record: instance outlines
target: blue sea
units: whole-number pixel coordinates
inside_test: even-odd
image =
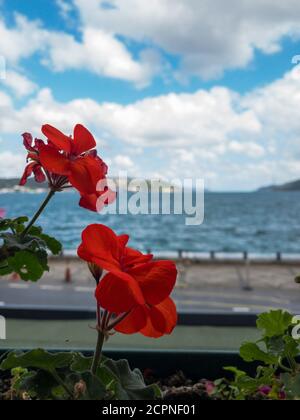
[[[108,225],[119,233],[128,233],[131,237],[131,245],[145,251],[150,250],[154,252],[169,252],[181,250],[197,253],[214,251],[228,253],[233,253],[246,251],[257,254],[267,254],[280,251],[287,254],[300,253],[300,193],[296,192],[224,193],[205,193],[205,216],[204,223],[199,226],[185,226],[185,216],[171,215],[103,215],[86,211],[78,206],[79,196],[74,192],[57,194],[39,221],[47,233],[55,236],[63,243],[65,250],[75,250],[80,242],[81,231],[90,223],[102,223]],[[0,208],[6,208],[8,218],[22,215],[31,216],[36,210],[46,194],[14,193],[0,194]]]

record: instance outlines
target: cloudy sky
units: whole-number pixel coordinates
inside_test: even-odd
[[[300,178],[300,67],[293,57],[300,54],[300,0],[153,0],[149,2],[142,0],[0,0],[0,63],[6,62],[6,73],[0,71],[0,177],[18,176],[22,171],[25,157],[20,136],[26,130],[39,137],[41,124],[50,123],[71,134],[73,125],[80,122],[86,125],[96,136],[101,154],[110,165],[112,175],[126,169],[132,176],[173,178],[196,177],[205,179],[207,188],[218,190],[251,190],[259,186]]]

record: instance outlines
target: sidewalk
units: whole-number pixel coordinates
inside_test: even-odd
[[[177,284],[177,288],[187,288],[189,287],[198,289],[207,288],[217,288],[242,289],[250,287],[253,289],[271,289],[293,291],[298,291],[300,295],[300,285],[295,283],[295,277],[300,274],[300,266],[294,264],[266,263],[251,263],[247,264],[241,261],[234,262],[204,262],[198,263],[186,260],[187,261],[177,262],[179,274]],[[62,284],[66,282],[66,272],[69,268],[71,281],[73,285],[93,287],[95,283],[87,267],[86,263],[76,258],[56,258],[50,260],[50,272],[45,274],[41,281],[45,284]],[[11,280],[11,276],[2,278],[7,280]]]

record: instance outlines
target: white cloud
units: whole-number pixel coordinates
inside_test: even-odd
[[[19,14],[15,14],[15,27],[8,27],[0,17],[0,56],[4,57],[8,65],[17,65],[21,60],[29,57],[38,51],[41,56],[41,62],[48,66],[50,70],[63,71],[72,69],[89,71],[98,75],[125,80],[133,83],[138,87],[143,87],[150,83],[151,79],[160,69],[160,59],[158,54],[150,48],[141,51],[139,59],[135,59],[124,44],[110,31],[99,28],[87,27],[82,28],[81,41],[77,41],[74,36],[64,32],[52,31],[45,29],[40,21],[31,21]]]
[[[263,156],[264,156],[265,152],[264,148],[258,144],[251,142],[244,142],[244,143],[236,141],[231,141],[228,146],[228,150],[231,152],[239,154],[253,158],[259,158]]]
[[[134,165],[133,161],[132,160],[129,156],[123,155],[118,155],[114,157],[113,162],[117,170],[121,170],[119,171],[125,170],[129,170],[133,169]]]
[[[135,61],[126,47],[111,34],[100,29],[88,28],[82,32],[82,42],[77,42],[71,35],[53,34],[49,35],[48,43],[50,47],[49,54],[44,61],[49,67],[56,71],[62,71],[71,69],[84,70],[88,70],[96,74],[128,81],[135,83],[139,87],[144,87],[150,82],[153,75],[153,69],[159,65],[159,58],[150,50],[144,51],[140,58],[140,61]]]
[[[32,56],[35,52],[44,48],[44,43],[47,37],[47,31],[43,30],[40,21],[35,21],[31,22],[26,17],[16,13],[15,18],[15,26],[11,28],[5,25],[5,23],[0,16],[0,55],[3,56],[8,64],[17,64],[22,59]]]
[[[280,183],[300,176],[300,125],[298,115],[298,105],[300,101],[300,71],[297,67],[280,79],[262,88],[245,95],[240,95],[224,87],[216,87],[207,91],[203,90],[190,94],[172,94],[146,99],[127,105],[112,103],[100,104],[90,99],[78,99],[63,103],[55,100],[50,89],[42,89],[21,108],[16,109],[12,100],[6,93],[0,92],[0,130],[4,141],[1,145],[2,151],[5,146],[5,135],[18,135],[25,131],[31,131],[35,135],[40,135],[40,126],[46,122],[54,125],[67,133],[71,133],[73,125],[80,122],[88,126],[102,142],[101,154],[110,158],[114,173],[119,169],[128,169],[135,174],[148,177],[157,172],[166,178],[181,177],[196,177],[208,179],[213,188],[254,188],[263,184],[270,184],[275,178]],[[139,154],[133,153],[131,149],[139,149]],[[120,142],[122,147],[122,155],[118,149]]]
[[[22,74],[15,71],[7,71],[4,79],[0,80],[1,83],[11,89],[15,95],[15,96],[20,97],[28,96],[32,93],[37,89],[37,85]]]
[[[103,0],[73,0],[73,3],[63,0],[55,0],[60,12],[67,20],[73,8],[77,7],[81,21],[76,27],[80,34],[79,40],[67,32],[49,30],[38,20],[32,21],[17,13],[15,17],[15,25],[9,26],[0,17],[0,55],[4,56],[8,63],[14,65],[38,52],[42,62],[55,71],[64,71],[72,69],[89,71],[97,75],[125,80],[133,83],[138,87],[143,87],[150,83],[154,76],[159,74],[165,79],[165,69],[171,74],[171,66],[166,56],[162,62],[161,51],[174,55],[179,58],[180,64],[179,69],[168,76],[183,80],[193,75],[206,79],[220,76],[225,70],[247,67],[258,50],[265,54],[272,54],[280,50],[282,41],[286,37],[300,39],[300,2],[296,0],[285,2],[281,0],[189,0],[153,0],[149,3],[142,0],[112,0],[103,2]],[[138,56],[131,54],[130,47],[132,41],[139,44],[140,52]]]
[[[4,178],[17,177],[21,176],[22,172],[24,169],[24,163],[25,159],[23,154],[17,154],[7,151],[8,152],[4,152],[0,153],[0,178]]]
[[[181,74],[194,74],[204,78],[220,76],[224,70],[232,68],[245,68],[251,61],[257,49],[269,55],[281,49],[281,41],[284,36],[300,37],[300,4],[298,0],[290,0],[286,2],[279,0],[173,0],[152,0],[148,2],[141,0],[112,0],[108,1],[98,0],[74,0],[81,14],[82,22],[85,27],[100,28],[111,33],[120,34],[141,43],[148,42],[158,46],[168,53],[178,55],[182,58]],[[100,7],[105,3],[109,3],[113,7]]]
[[[166,146],[171,144],[178,147],[186,147],[190,144],[201,146],[219,144],[237,132],[252,135],[260,130],[260,124],[251,110],[238,111],[237,106],[238,96],[225,88],[218,87],[208,91],[201,90],[193,94],[172,94],[143,100],[131,105],[125,106],[114,104],[103,104],[99,116],[102,126],[116,137],[121,139],[129,144],[149,146]]]

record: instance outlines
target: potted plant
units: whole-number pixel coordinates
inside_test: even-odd
[[[118,236],[109,228],[103,225],[90,225],[83,231],[81,244],[78,249],[78,256],[86,261],[96,281],[96,323],[97,345],[92,359],[79,353],[65,353],[51,354],[41,348],[27,353],[10,353],[1,364],[2,369],[11,370],[13,377],[13,388],[23,392],[27,388],[29,397],[43,398],[96,399],[116,398],[153,399],[161,396],[159,388],[155,385],[146,386],[142,374],[137,370],[131,371],[126,360],[114,361],[103,356],[102,349],[104,343],[114,330],[126,334],[140,333],[155,338],[171,333],[177,322],[177,316],[175,304],[169,296],[175,285],[177,274],[176,265],[170,261],[154,261],[152,255],[144,255],[128,246],[129,235]],[[20,185],[24,185],[28,177],[33,173],[37,182],[48,181],[49,191],[45,200],[30,221],[25,217],[14,219],[1,219],[0,225],[2,244],[0,251],[0,274],[5,275],[16,271],[24,281],[37,281],[47,269],[48,249],[57,255],[61,250],[59,242],[45,234],[35,223],[55,194],[73,186],[80,194],[80,206],[93,211],[97,211],[114,200],[115,196],[109,189],[106,181],[107,167],[95,150],[96,143],[91,133],[81,125],[75,125],[72,139],[50,125],[44,125],[41,130],[47,138],[47,142],[34,138],[28,133],[23,134],[24,145],[28,152],[27,163]]]
[[[170,261],[155,261],[152,255],[146,255],[128,246],[129,235],[119,236],[105,225],[93,224],[85,228],[82,234],[82,241],[78,248],[78,256],[86,262],[95,280],[96,346],[93,354],[74,352],[49,352],[40,348],[25,352],[12,351],[1,355],[0,395],[2,399],[125,400],[153,400],[157,399],[198,401],[199,399],[228,400],[265,399],[298,399],[300,395],[300,368],[297,362],[300,341],[297,322],[292,315],[282,311],[272,311],[258,317],[257,326],[262,335],[257,343],[243,343],[239,355],[195,352],[132,352],[126,355],[122,350],[111,355],[102,353],[103,346],[112,333],[131,334],[140,333],[155,339],[172,332],[177,322],[176,307],[170,296],[176,282],[177,272],[175,264]],[[15,219],[0,219],[0,236],[2,240],[0,251],[0,275],[16,272],[24,281],[37,281],[48,268],[48,251],[58,255],[61,251],[61,243],[46,234],[35,224],[41,214],[55,194],[73,186],[80,194],[80,206],[92,211],[97,211],[112,202],[116,196],[109,190],[106,180],[107,167],[95,151],[95,139],[84,126],[77,125],[71,139],[53,127],[46,125],[41,129],[49,141],[35,140],[27,133],[23,135],[24,144],[28,152],[28,162],[20,184],[25,184],[28,177],[33,173],[37,182],[48,181],[49,193],[37,212],[30,221],[22,216]],[[143,370],[131,369],[126,356]],[[182,370],[182,359],[186,362]],[[224,371],[224,378],[218,379]],[[120,355],[122,360],[114,360]]]

